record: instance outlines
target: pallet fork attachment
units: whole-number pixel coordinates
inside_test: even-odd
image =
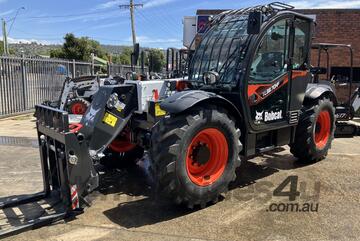
[[[7,197],[0,200],[0,208],[5,217],[5,224],[1,220],[0,229],[0,238],[16,234],[31,229],[38,228],[81,213],[83,208],[87,204],[85,196],[97,187],[99,181],[86,145],[76,134],[69,129],[68,113],[47,106],[39,105],[36,109],[37,126],[43,182],[43,191],[35,194]]]

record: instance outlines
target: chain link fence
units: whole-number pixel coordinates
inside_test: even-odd
[[[7,116],[29,111],[33,109],[35,105],[41,103],[46,100],[54,100],[59,97],[64,81],[66,77],[77,77],[91,75],[98,73],[123,76],[132,71],[131,66],[117,65],[112,64],[105,66],[92,63],[73,61],[69,61],[54,59],[47,59],[20,57],[16,57],[0,56],[0,118]],[[135,71],[141,73],[141,68],[136,65]]]

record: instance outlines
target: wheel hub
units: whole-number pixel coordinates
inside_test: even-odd
[[[222,175],[226,167],[229,155],[229,152],[227,140],[224,134],[220,130],[213,128],[206,128],[196,134],[191,141],[188,147],[186,158],[186,164],[187,172],[188,176],[193,183],[200,186],[206,186],[210,185],[218,180]]]
[[[204,165],[209,161],[210,155],[210,151],[207,144],[200,142],[194,147],[192,154],[191,153],[191,158],[194,162],[192,164]]]
[[[72,99],[74,100],[70,100],[70,102],[68,104],[68,110],[69,110],[71,114],[82,115],[84,115],[86,112],[88,108],[87,102],[85,100],[77,99]]]

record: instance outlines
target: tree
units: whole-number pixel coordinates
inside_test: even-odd
[[[150,49],[149,52],[149,58],[151,58],[153,63],[152,64],[152,71],[155,72],[161,72],[164,66],[166,65],[165,56],[162,50],[158,49]]]
[[[4,55],[4,45],[3,41],[0,40],[0,56],[3,55]],[[14,55],[15,53],[14,49],[13,48],[9,48],[9,53],[10,55]]]
[[[130,47],[125,47],[120,55],[116,55],[112,57],[112,62],[116,64],[131,65],[131,55],[133,51],[134,50]]]
[[[91,53],[101,58],[106,58],[107,54],[101,47],[99,42],[92,40],[87,37],[83,37],[79,38],[75,37],[75,35],[71,33],[67,33],[64,38],[65,41],[62,48],[53,50],[50,52],[50,57],[56,58],[73,59],[83,61],[91,61]]]
[[[60,48],[54,48],[56,49],[51,49],[50,52],[50,57],[53,58],[59,58],[66,59],[66,57],[62,49]]]
[[[149,67],[149,58],[152,58],[153,64],[153,70],[151,71],[157,72],[161,72],[166,63],[165,58],[165,56],[162,50],[158,49],[151,49],[147,51],[147,54],[145,58],[145,65]],[[127,47],[123,48],[122,53],[119,55],[112,56],[112,62],[116,64],[131,65],[131,55],[133,51],[133,47]],[[139,57],[139,63],[141,60],[139,55]]]

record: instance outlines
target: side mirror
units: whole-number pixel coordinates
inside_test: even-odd
[[[249,14],[247,30],[247,34],[259,34],[260,32],[261,27],[262,23],[262,13],[260,12],[252,12]]]
[[[203,81],[205,85],[213,85],[217,83],[219,79],[219,73],[218,73],[214,71],[208,71],[203,74]]]

